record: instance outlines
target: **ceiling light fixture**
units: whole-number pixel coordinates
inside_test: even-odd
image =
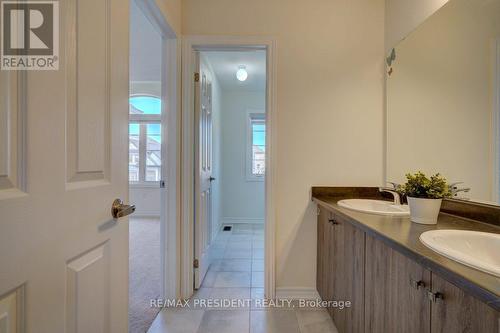
[[[242,82],[246,80],[248,76],[248,74],[246,70],[246,67],[242,65],[240,65],[237,70],[236,75],[237,79]]]

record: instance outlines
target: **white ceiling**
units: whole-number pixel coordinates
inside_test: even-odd
[[[203,53],[211,66],[223,90],[265,91],[266,83],[266,55],[265,51],[216,51],[204,51]],[[248,77],[246,81],[242,82],[238,81],[236,77],[236,72],[240,65],[245,65],[248,73]]]

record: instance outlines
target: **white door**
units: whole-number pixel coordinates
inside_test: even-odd
[[[128,218],[113,219],[111,215],[111,206],[114,198],[128,199],[128,49],[129,0],[59,0],[60,38],[59,71],[27,71],[25,84],[17,84],[19,71],[0,71],[0,162],[0,331],[38,333],[122,333],[127,332],[128,276]]]
[[[198,71],[195,75],[195,142],[198,144],[195,150],[195,235],[194,240],[195,246],[195,270],[194,288],[199,288],[210,265],[210,256],[208,251],[211,240],[212,194],[211,183],[214,179],[212,176],[212,79],[205,63],[198,52],[196,52],[196,59]]]

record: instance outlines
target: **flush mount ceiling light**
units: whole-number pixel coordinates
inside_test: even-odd
[[[245,66],[241,65],[240,67],[239,65],[237,72],[236,71],[236,76],[238,80],[243,82],[244,81],[247,79],[248,75],[247,71]]]

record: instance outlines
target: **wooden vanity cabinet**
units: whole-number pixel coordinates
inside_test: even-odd
[[[365,239],[364,232],[357,228],[347,221],[333,213],[333,259],[330,267],[333,278],[333,291],[330,295],[334,300],[351,301],[351,307],[342,309],[336,308],[332,308],[331,312],[334,320],[340,332],[361,332],[364,325],[364,291],[364,243]]]
[[[413,333],[430,333],[430,325],[431,305],[425,292],[431,283],[431,272],[373,237],[366,235],[365,298],[365,332],[396,333],[402,332]]]
[[[431,306],[431,333],[465,332],[476,333],[476,332],[487,333],[500,333],[500,312],[494,309],[472,296],[465,293],[464,291],[435,274],[432,274],[432,292],[443,294],[443,299],[437,299]]]
[[[331,210],[319,206],[318,215],[318,238],[317,285],[318,291],[323,300],[348,300],[352,302],[352,308],[346,309],[329,308],[329,311],[340,333],[349,332],[382,333],[447,333],[451,332],[472,333],[500,333],[500,312],[473,297],[373,236],[367,234],[343,217]]]
[[[328,281],[330,281],[329,270],[330,255],[332,254],[330,246],[333,242],[330,239],[331,224],[329,223],[332,213],[328,210],[318,206],[317,233],[317,273],[316,280],[317,290],[322,299],[326,301],[329,297],[328,288]]]
[[[464,292],[459,288],[421,266],[417,263],[370,235],[366,235],[365,296],[365,333],[395,333],[404,332],[413,333],[446,333],[450,332],[473,333],[500,333],[500,316],[499,312]]]
[[[351,305],[342,309],[331,306],[328,310],[340,332],[362,332],[364,323],[364,295],[363,291],[364,277],[364,232],[355,227],[344,219],[336,214],[325,209],[321,208],[318,217],[318,242],[324,242],[318,246],[318,270],[317,281],[318,291],[323,300],[344,301],[350,301]]]

